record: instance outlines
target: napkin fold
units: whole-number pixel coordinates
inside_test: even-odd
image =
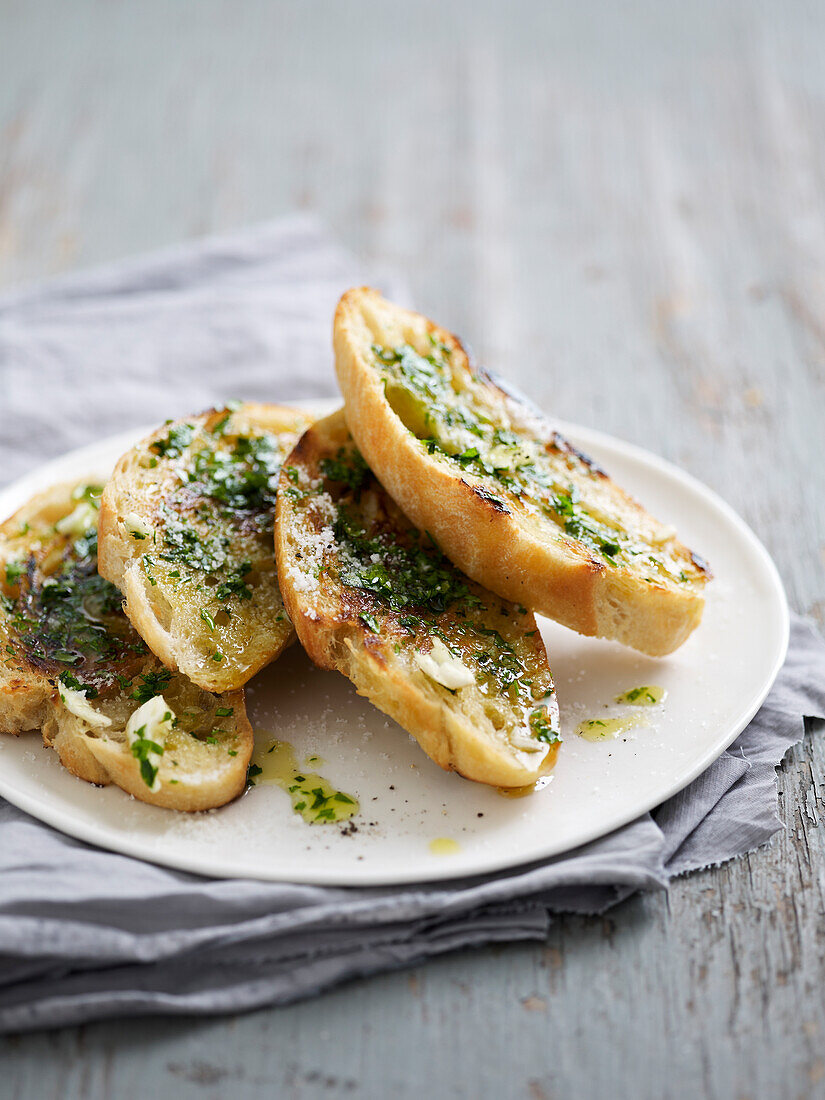
[[[204,879],[93,848],[59,833],[0,800],[0,1032],[43,1028],[120,1015],[230,1012],[295,1000],[357,975],[400,967],[455,949],[498,941],[544,938],[554,912],[598,913],[637,890],[665,887],[672,876],[731,858],[766,842],[778,830],[775,767],[804,733],[804,717],[825,718],[825,644],[812,625],[794,617],[788,659],[764,705],[733,746],[684,791],[627,826],[571,853],[503,873],[428,885],[347,888]],[[335,393],[329,346],[329,320],[340,292],[366,275],[310,218],[294,218],[227,237],[188,245],[0,297],[0,390],[5,396],[0,465],[7,479],[98,436],[222,402],[230,397],[298,399]],[[371,277],[398,297],[397,283]]]

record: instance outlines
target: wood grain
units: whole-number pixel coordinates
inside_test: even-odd
[[[0,285],[6,286],[305,207],[320,213],[349,247],[408,272],[418,305],[470,338],[478,353],[559,415],[639,442],[679,463],[718,490],[757,529],[778,562],[792,605],[825,623],[825,202],[825,6],[802,3],[552,3],[425,0],[415,5],[354,1],[143,4],[6,0],[0,6]],[[676,883],[669,894],[635,898],[602,919],[561,918],[545,944],[457,954],[419,969],[360,982],[311,1002],[236,1019],[115,1022],[1,1040],[2,1096],[30,1098],[327,1096],[688,1097],[811,1097],[825,1095],[823,749],[821,732],[790,756],[778,778],[784,831],[763,851]]]

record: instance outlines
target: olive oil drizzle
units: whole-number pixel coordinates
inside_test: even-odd
[[[667,690],[657,685],[642,685],[628,690],[615,697],[615,703],[620,704],[641,707],[650,707],[658,705],[664,702],[667,696]]]
[[[517,799],[526,797],[546,787],[552,782],[553,776],[549,775],[543,775],[535,783],[524,786],[508,788],[509,787],[497,787],[496,790],[499,795],[508,799]]]
[[[648,722],[647,717],[638,711],[625,717],[617,717],[593,718],[582,721],[576,728],[576,734],[588,741],[595,742],[614,739],[630,729]],[[640,685],[616,696],[614,701],[618,704],[638,708],[650,708],[661,705],[667,697],[667,690],[657,685]]]
[[[338,790],[323,777],[300,767],[293,748],[288,742],[272,739],[254,750],[250,771],[253,784],[263,783],[278,786],[290,796],[293,810],[309,824],[326,824],[344,821],[355,815],[360,809],[359,802],[354,796]],[[321,762],[319,757],[311,757],[307,762]]]
[[[595,742],[613,739],[630,729],[640,724],[642,720],[641,716],[637,714],[622,718],[588,719],[580,723],[576,729],[576,734],[588,741]]]
[[[448,856],[460,853],[461,847],[459,843],[453,839],[448,837],[438,837],[430,841],[429,848],[431,854],[439,856]]]

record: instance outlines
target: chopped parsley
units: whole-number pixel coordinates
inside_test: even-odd
[[[172,427],[164,438],[157,440],[151,444],[151,448],[159,457],[174,459],[181,457],[192,442],[196,433],[195,425],[184,423]]]
[[[171,681],[172,673],[167,669],[160,669],[156,671],[148,671],[141,674],[139,678],[140,682],[130,694],[130,698],[134,699],[141,705],[158,695],[161,695]]]
[[[342,447],[334,458],[323,458],[320,463],[320,469],[323,476],[329,480],[339,483],[347,489],[357,494],[363,487],[371,475],[366,462],[358,451],[347,451]]]
[[[216,436],[220,436],[225,433],[233,413],[239,409],[242,403],[237,400],[228,401],[224,408],[224,415],[214,424],[210,430],[212,435]]]
[[[530,725],[537,740],[550,744],[554,744],[560,740],[559,732],[548,718],[546,709],[542,708],[537,708],[530,714]]]
[[[469,389],[457,387],[452,376],[449,347],[432,338],[430,354],[422,355],[406,344],[391,348],[374,345],[372,350],[379,368],[384,372],[386,399],[429,454],[437,454],[466,471],[494,484],[496,490],[506,489],[514,498],[529,497],[539,505],[547,518],[558,524],[566,534],[600,555],[607,564],[616,564],[630,544],[625,531],[596,519],[581,501],[578,491],[568,483],[567,471],[583,464],[576,454],[549,450],[542,441],[495,425]]]
[[[662,702],[667,694],[664,688],[654,685],[643,685],[628,690],[615,697],[615,702],[621,704],[628,704],[632,706],[655,706]]]
[[[196,487],[199,492],[232,510],[261,511],[273,509],[277,494],[277,483],[281,462],[281,453],[277,438],[271,433],[265,432],[257,436],[240,436],[235,439],[230,449],[218,449],[204,448],[195,452],[188,476],[189,484]]]
[[[373,634],[379,634],[379,624],[375,615],[368,613],[362,613],[359,618]]]
[[[480,605],[480,600],[471,591],[465,578],[435,546],[425,544],[425,537],[410,533],[410,545],[397,541],[390,532],[369,537],[359,523],[342,507],[334,529],[335,535],[344,553],[339,579],[343,585],[371,592],[394,611],[416,609],[439,613],[458,602],[465,606]]]
[[[533,681],[528,672],[529,653],[523,658],[499,630],[484,624],[490,618],[470,581],[441,553],[432,537],[411,528],[398,529],[393,521],[382,516],[380,508],[367,529],[361,511],[352,503],[353,485],[363,486],[361,479],[348,477],[357,452],[341,450],[335,457],[334,478],[345,488],[337,504],[337,515],[333,528],[337,546],[333,568],[341,585],[372,595],[375,604],[366,610],[359,609],[359,620],[377,635],[385,612],[394,615],[388,633],[400,629],[412,636],[438,636],[449,648],[462,639],[461,657],[472,664],[476,679],[486,693],[493,691],[507,696],[511,703],[534,706]],[[502,607],[501,616],[508,618],[507,607]]]
[[[153,763],[150,757],[163,755],[164,749],[161,745],[144,736],[145,732],[145,726],[141,726],[136,732],[136,739],[131,746],[131,752],[140,765],[140,774],[145,784],[150,788],[154,786],[158,770],[158,766]]]
[[[152,445],[164,457],[185,459],[175,470],[180,481],[159,507],[156,546],[152,558],[143,557],[148,581],[156,585],[162,574],[154,568],[162,561],[171,567],[164,576],[214,587],[209,596],[220,602],[254,599],[254,582],[249,582],[259,558],[271,560],[271,540],[278,480],[283,454],[283,441],[270,431],[234,435],[231,418],[239,403],[232,402],[206,427],[181,423],[170,428],[166,437]],[[215,611],[205,606],[202,617],[212,631],[215,627]]]
[[[219,571],[227,561],[229,544],[228,537],[218,532],[211,535],[201,534],[193,525],[174,513],[169,507],[165,506],[161,511],[164,524],[162,548],[157,556],[162,560],[172,563],[179,563],[193,570],[211,573]]]
[[[7,584],[11,585],[15,585],[20,578],[26,573],[27,565],[25,561],[11,561],[6,563],[5,570],[5,579]]]
[[[21,580],[19,596],[9,601],[10,626],[13,637],[28,657],[41,666],[62,666],[62,670],[84,670],[84,682],[91,679],[98,683],[112,678],[111,666],[149,651],[122,613],[122,596],[116,587],[98,575],[97,568],[97,537],[95,531],[69,544],[59,565],[51,574],[43,576],[30,558],[31,571]]]
[[[244,581],[244,577],[248,576],[252,571],[252,563],[246,560],[230,572],[226,579],[215,588],[215,598],[224,603],[234,596],[242,600],[252,600],[253,591],[249,584]]]
[[[93,686],[83,682],[68,670],[64,670],[58,677],[60,683],[72,690],[85,693],[88,699],[93,699],[97,697],[99,693],[97,689]]]

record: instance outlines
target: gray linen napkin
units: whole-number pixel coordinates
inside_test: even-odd
[[[803,715],[825,717],[825,644],[809,623],[793,620],[788,660],[763,708],[731,749],[685,791],[621,830],[564,856],[504,873],[432,885],[351,889],[204,879],[95,849],[67,838],[0,800],[0,1032],[40,1028],[117,1015],[149,1013],[218,1013],[295,1000],[356,975],[402,966],[452,949],[496,941],[543,938],[553,911],[598,912],[638,889],[663,887],[673,875],[733,857],[765,842],[781,827],[776,811],[775,767],[804,731]],[[53,455],[120,429],[188,412],[232,397],[296,399],[335,393],[329,348],[330,315],[339,293],[364,275],[309,219],[293,219],[223,239],[201,242],[0,298],[0,391],[4,396],[0,467],[9,479]]]

